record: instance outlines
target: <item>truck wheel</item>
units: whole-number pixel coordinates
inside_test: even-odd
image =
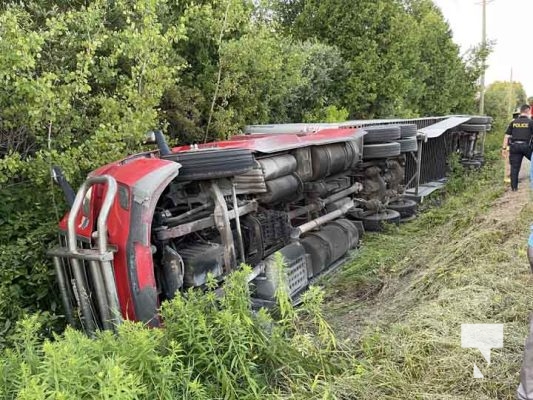
[[[202,180],[222,178],[242,174],[253,168],[255,164],[255,160],[251,152],[246,149],[200,149],[171,154],[163,157],[162,158],[180,163],[182,166],[176,179],[181,181],[190,180]]]
[[[373,144],[363,146],[363,160],[384,158],[398,156],[401,154],[401,148],[400,143],[394,142],[389,143]]]
[[[407,124],[405,125],[400,125],[401,137],[403,139],[417,136],[417,125],[413,124]]]
[[[402,199],[389,203],[388,208],[399,212],[402,219],[415,215],[417,210],[417,204],[415,200],[409,199]]]
[[[459,126],[459,129],[466,132],[485,132],[487,129],[485,124],[463,124]]]
[[[482,160],[462,160],[461,163],[464,169],[471,170],[475,170],[481,168],[482,164],[483,164]]]
[[[487,116],[473,116],[468,122],[468,124],[478,124],[483,125],[492,123],[492,118]]]
[[[418,149],[417,137],[409,137],[407,138],[396,141],[400,144],[401,152],[401,153],[412,152],[416,152]]]
[[[370,231],[377,232],[382,231],[387,223],[399,224],[400,219],[401,217],[399,212],[391,209],[387,209],[387,210],[380,212],[369,214],[371,213],[366,213],[361,217],[365,230],[366,231]]]
[[[387,142],[402,138],[401,137],[401,132],[399,126],[371,126],[362,128],[367,132],[364,138],[364,143],[367,144],[374,143]]]

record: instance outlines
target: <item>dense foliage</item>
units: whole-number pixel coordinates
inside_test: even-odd
[[[358,117],[411,116],[471,111],[474,99],[477,64],[462,59],[441,14],[430,0],[359,0],[349,3],[339,0],[190,0],[186,1],[154,0],[44,0],[12,1],[0,3],[0,186],[2,197],[0,204],[0,348],[22,314],[43,311],[45,325],[54,324],[57,297],[50,265],[44,254],[54,236],[54,224],[65,209],[60,193],[52,185],[49,174],[51,164],[61,165],[75,187],[88,170],[139,149],[146,131],[161,126],[174,143],[186,143],[226,137],[239,131],[244,124],[301,121],[332,121]],[[68,340],[79,340],[71,332]]]
[[[304,41],[311,37],[338,48],[347,63],[347,69],[341,103],[353,117],[402,117],[468,112],[473,108],[475,88],[474,82],[479,72],[478,58],[469,58],[468,66],[458,55],[458,47],[452,40],[451,32],[440,11],[430,0],[391,1],[387,0],[355,0],[348,5],[344,0],[287,0],[279,7],[286,30]]]

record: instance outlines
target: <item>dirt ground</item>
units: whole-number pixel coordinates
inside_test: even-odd
[[[497,221],[508,221],[516,219],[519,214],[533,197],[531,194],[529,179],[530,164],[526,159],[523,164],[520,173],[518,192],[511,192],[508,187],[502,196],[496,201],[494,203],[491,209],[490,216],[492,217]],[[531,222],[533,223],[533,218]]]
[[[533,219],[532,198],[529,187],[529,163],[523,163],[518,192],[493,185],[483,186],[461,199],[450,210],[447,220],[431,229],[431,219],[427,230],[422,230],[423,222],[410,233],[391,233],[384,240],[396,254],[376,257],[379,284],[369,295],[363,296],[356,290],[335,289],[335,283],[328,290],[328,314],[334,330],[358,349],[361,366],[348,385],[353,391],[348,397],[363,399],[512,399],[516,390],[529,314],[533,309],[533,280],[530,274],[526,254],[529,226]],[[460,342],[461,325],[466,323],[504,324],[504,348],[493,350],[492,364],[486,364],[477,349],[462,349]],[[485,379],[473,379],[473,362],[480,366]],[[357,265],[357,256],[352,262],[353,268]],[[362,248],[361,257],[369,250]],[[377,245],[373,240],[369,247]]]

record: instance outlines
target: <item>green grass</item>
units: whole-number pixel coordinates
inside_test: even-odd
[[[504,191],[502,180],[503,166],[495,153],[500,137],[494,136],[489,143],[489,163],[483,171],[465,176],[453,175],[445,197],[439,199],[442,205],[424,212],[418,220],[399,228],[391,228],[383,234],[370,234],[365,237],[363,247],[349,265],[326,283],[328,300],[327,316],[340,336],[351,340],[358,366],[338,380],[335,394],[342,398],[377,399],[512,399],[516,389],[529,313],[533,308],[533,294],[525,250],[530,220],[533,209],[530,205],[518,209],[517,215],[507,212],[508,205],[496,206],[495,201]],[[462,323],[504,323],[504,349],[493,350],[492,364],[488,367],[478,350],[460,348],[460,329]],[[483,380],[473,379],[474,361],[485,375]]]

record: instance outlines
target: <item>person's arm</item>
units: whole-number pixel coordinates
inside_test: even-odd
[[[512,131],[512,121],[508,126],[505,133],[502,146],[502,150],[505,151],[509,150],[509,141],[511,137]],[[532,127],[533,129],[533,125],[531,125]]]
[[[509,141],[511,137],[510,135],[506,134],[505,133],[502,146],[504,150],[509,150]]]

